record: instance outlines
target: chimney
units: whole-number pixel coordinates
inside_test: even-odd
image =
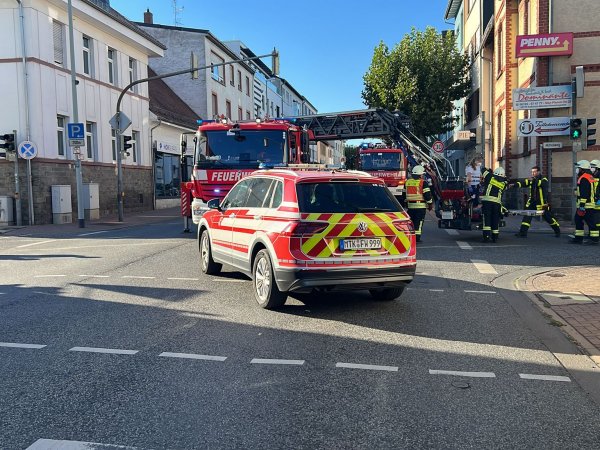
[[[144,23],[147,24],[153,24],[153,15],[148,8],[146,12],[144,12]]]

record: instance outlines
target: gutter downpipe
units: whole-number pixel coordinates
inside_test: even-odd
[[[159,118],[157,124],[150,129],[150,152],[152,160],[152,182],[153,186],[152,190],[153,194],[152,193],[153,203],[153,210],[156,210],[156,191],[155,168],[155,152],[153,146],[153,131],[163,123]]]

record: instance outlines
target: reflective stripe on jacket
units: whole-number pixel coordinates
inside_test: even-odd
[[[595,206],[596,200],[595,198],[596,194],[596,179],[589,173],[585,172],[581,174],[577,181],[577,204],[579,208],[591,209],[595,209],[596,205]]]
[[[482,201],[486,201],[493,202],[501,204],[502,200],[502,196],[503,192],[507,185],[506,181],[503,177],[499,177],[486,170],[484,180],[484,192],[481,198]]]
[[[406,198],[409,208],[425,208],[427,204],[432,202],[432,198],[429,186],[423,179],[417,178],[413,178],[405,181]]]
[[[528,208],[535,206],[537,210],[542,210],[547,205],[548,180],[546,177],[541,177],[537,178],[531,179],[526,179],[522,181],[517,181],[516,184],[520,187],[530,187],[530,194],[525,207]]]

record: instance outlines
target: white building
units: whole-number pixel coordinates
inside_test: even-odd
[[[0,29],[4,30],[0,46],[0,95],[4,101],[0,113],[1,134],[17,130],[17,143],[27,139],[34,142],[39,154],[32,161],[32,196],[35,224],[52,222],[51,184],[70,185],[73,217],[77,217],[76,185],[73,155],[67,141],[67,126],[74,118],[71,83],[67,0],[0,0]],[[148,58],[161,56],[165,47],[160,42],[137,27],[111,8],[108,0],[73,0],[74,49],[77,80],[78,121],[84,124],[86,131],[82,165],[83,182],[99,183],[99,208],[102,215],[117,209],[117,182],[115,172],[116,142],[108,120],[115,114],[117,99],[122,89],[132,81],[146,77]],[[125,210],[151,209],[153,186],[148,117],[148,86],[144,83],[134,87],[124,95],[121,109],[131,119],[132,125],[125,133],[133,136],[131,156],[124,160]],[[0,195],[15,195],[14,163],[0,160]],[[20,176],[20,194],[24,224],[30,219],[28,212],[27,180]],[[21,160],[20,175],[27,173]]]

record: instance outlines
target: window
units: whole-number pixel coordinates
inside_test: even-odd
[[[226,116],[228,119],[232,119],[232,114],[231,103],[228,99],[226,102]]]
[[[251,180],[250,187],[249,195],[245,205],[243,206],[250,208],[264,207],[268,207],[270,203],[270,197],[267,195],[270,187],[273,180],[265,178],[255,178]]]
[[[95,139],[96,131],[96,124],[92,122],[86,122],[86,147],[87,159],[91,160],[95,160],[96,150],[96,137]]]
[[[498,47],[497,48],[497,71],[498,75],[502,72],[503,62],[503,48],[502,44],[503,38],[503,30],[501,25],[498,30],[497,43]]]
[[[238,120],[243,120],[243,111],[241,107],[238,107]]]
[[[113,48],[108,48],[107,52],[108,74],[108,82],[111,84],[116,84],[116,52]]]
[[[523,11],[522,15],[523,19],[522,28],[522,35],[528,35],[529,33],[529,13],[530,9],[529,0],[524,0],[523,5]]]
[[[235,70],[233,66],[234,65],[230,65],[230,80],[229,82],[231,86],[235,86]]]
[[[224,75],[224,66],[216,64],[224,64],[224,59],[214,53],[211,53],[211,75],[214,80],[222,84],[225,84]]]
[[[83,36],[82,40],[83,50],[83,73],[91,77],[93,76],[92,59],[92,39],[86,36]]]
[[[216,93],[212,93],[212,109],[213,117],[218,115],[218,98]]]
[[[111,131],[111,142],[112,156],[112,160],[115,161],[116,161],[117,157],[116,150],[117,150],[116,141],[116,132],[113,128]]]
[[[272,195],[272,200],[270,206],[272,208],[276,208],[280,206],[282,201],[283,193],[283,183],[280,181],[276,181],[276,183],[273,194]]]
[[[237,87],[240,92],[242,91],[242,75],[240,70],[237,71],[238,75],[238,79],[237,77],[238,83]]]
[[[224,200],[221,206],[224,209],[236,207],[242,207],[245,205],[248,195],[250,182],[253,180],[242,180],[230,191]]]
[[[61,23],[53,20],[53,36],[54,58],[54,63],[60,66],[64,66],[64,25]]]
[[[250,79],[247,75],[245,78],[246,90],[246,95],[250,96]]]
[[[251,120],[251,115],[250,111],[247,110],[246,113],[246,118],[247,120]]]
[[[181,171],[180,158],[178,155],[160,152],[156,152],[154,157],[155,165],[155,191],[157,197],[168,198],[174,198],[179,197],[181,180],[180,175]],[[186,162],[188,173],[191,173],[192,161],[192,157],[186,157]]]
[[[59,156],[65,157],[65,128],[66,118],[62,116],[57,116],[57,150]]]
[[[130,151],[132,158],[133,163],[138,163],[139,156],[138,153],[138,146],[139,132],[137,131],[132,131],[131,139],[130,143],[132,146]]]
[[[468,9],[467,13],[470,14],[474,7],[475,0],[469,0]]]
[[[129,64],[128,68],[129,76],[129,83],[131,83],[137,80],[137,62],[134,58],[129,58]],[[137,92],[137,89],[138,85],[134,85],[129,89],[133,92]]]

